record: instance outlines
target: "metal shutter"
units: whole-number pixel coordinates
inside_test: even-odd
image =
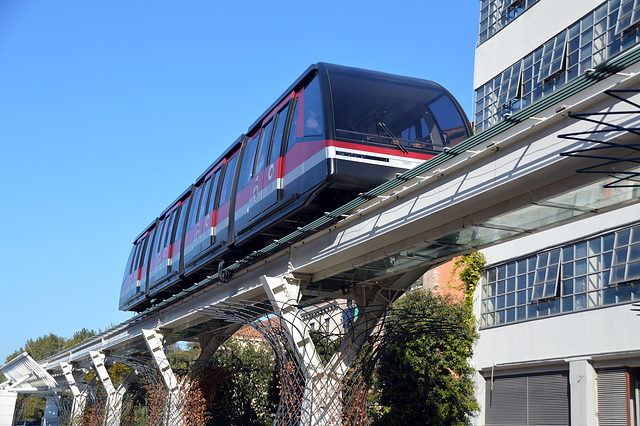
[[[568,372],[559,372],[528,375],[494,377],[492,390],[491,378],[487,377],[485,397],[485,426],[525,426],[542,425],[547,426],[570,425]]]
[[[485,424],[494,426],[503,425],[515,426],[526,425],[527,411],[527,376],[508,376],[506,377],[496,377],[493,381],[493,391],[491,388],[491,377],[486,381]]]
[[[598,402],[598,416],[599,426],[627,426],[627,403],[626,380],[626,370],[621,369],[615,370],[604,370],[598,371],[597,380]]]
[[[528,377],[529,413],[528,420],[530,425],[570,425],[569,411],[570,401],[568,381],[568,372],[557,372],[559,373],[534,375]]]

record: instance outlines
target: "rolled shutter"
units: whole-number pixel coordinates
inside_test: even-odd
[[[598,371],[597,380],[598,402],[598,422],[599,426],[627,426],[627,411],[626,370],[622,369],[604,370]]]
[[[569,425],[569,411],[570,401],[567,372],[559,372],[552,374],[533,375],[528,377],[529,411],[529,425]]]
[[[520,375],[496,377],[491,384],[491,379],[487,377],[485,407],[485,426],[543,426],[570,425],[570,413],[568,375],[566,371],[557,372],[527,375]]]

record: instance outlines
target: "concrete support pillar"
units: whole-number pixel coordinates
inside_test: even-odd
[[[142,330],[145,342],[152,356],[167,390],[168,399],[167,403],[166,426],[179,426],[183,423],[182,408],[184,402],[181,397],[180,385],[168,361],[163,349],[162,336],[154,330]]]
[[[596,373],[591,363],[586,359],[579,359],[569,361],[569,367],[571,423],[572,426],[597,426],[597,394]]]
[[[0,391],[0,426],[13,426],[14,422],[14,414],[18,393],[12,392]]]
[[[236,323],[227,328],[224,335],[214,335],[209,333],[200,335],[198,339],[201,347],[201,353],[200,355],[191,368],[189,374],[189,378],[195,378],[199,376],[213,356],[215,352],[226,340],[244,325],[241,323]]]
[[[43,419],[42,420],[42,426],[58,426],[59,422],[58,416],[59,406],[59,396],[55,393],[46,396],[46,401]]]
[[[341,425],[343,417],[341,397],[342,382],[367,340],[378,324],[392,300],[391,294],[396,295],[414,282],[424,273],[422,269],[407,272],[396,279],[384,289],[373,289],[361,288],[353,295],[360,309],[360,315],[343,339],[339,349],[326,364],[323,364],[311,339],[307,325],[301,318],[301,311],[297,308],[301,295],[300,281],[289,276],[279,278],[260,276],[263,287],[280,319],[281,325],[297,358],[305,379],[305,387],[300,416],[300,424],[328,426]]]
[[[64,362],[66,363],[61,363],[61,369],[73,397],[73,401],[69,420],[71,424],[74,424],[80,420],[85,407],[87,396],[85,392],[81,391],[77,384],[76,378],[73,373],[73,367],[71,363]]]
[[[121,397],[119,393],[115,388],[108,374],[106,367],[104,354],[100,353],[101,352],[90,351],[90,356],[93,362],[94,368],[97,376],[100,380],[106,392],[107,396],[105,411],[105,426],[119,426],[121,414]]]
[[[329,377],[319,357],[306,325],[301,319],[297,306],[300,296],[300,287],[298,282],[291,277],[283,278],[277,278],[262,276],[261,281],[271,303],[279,317],[281,325],[297,358],[305,380],[305,387],[300,416],[300,425],[316,425],[331,426],[341,424],[342,417],[340,399],[335,393],[327,392],[327,388],[335,384],[337,377]]]

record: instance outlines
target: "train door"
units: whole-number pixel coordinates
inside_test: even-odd
[[[255,176],[251,184],[253,186],[252,193],[252,202],[249,209],[249,219],[252,220],[256,218],[261,212],[262,197],[266,189],[265,185],[268,181],[265,176],[265,168],[268,159],[272,133],[274,124],[274,119],[270,119],[263,127],[261,132],[262,134],[258,149],[258,153],[254,170],[253,176]]]
[[[208,201],[206,206],[204,219],[202,223],[202,236],[201,251],[203,252],[210,247],[215,245],[216,235],[215,229],[217,209],[217,204],[216,206],[219,185],[223,162],[213,172],[210,178],[211,185],[210,185],[209,189],[205,195]]]
[[[158,284],[167,279],[171,269],[171,241],[172,231],[175,225],[179,204],[177,204],[164,215],[163,215],[158,226],[159,230],[159,235],[156,239],[156,243],[154,243],[154,252],[151,263],[149,281],[149,290],[153,290]]]
[[[172,232],[172,244],[170,249],[171,263],[171,271],[172,275],[179,275],[183,269],[182,255],[184,244],[184,225],[185,223],[191,196],[190,194],[182,200],[179,207],[178,220],[175,227]]]
[[[192,260],[198,252],[198,243],[201,239],[199,223],[198,222],[198,213],[201,206],[205,184],[201,182],[200,186],[196,187],[194,194],[191,198],[191,203],[189,209],[188,217],[186,225],[186,230],[184,246],[184,265],[186,266],[190,264]]]
[[[283,165],[283,199],[296,198],[326,180],[327,174],[327,157],[325,151],[326,143],[324,139],[324,125],[321,90],[318,76],[298,93],[291,123]]]
[[[220,178],[222,182],[215,215],[215,244],[218,245],[229,243],[232,239],[229,231],[230,227],[230,214],[232,206],[231,197],[233,189],[234,179],[237,164],[239,155],[239,149],[225,160],[226,164],[222,170]]]
[[[261,212],[265,211],[282,199],[282,164],[281,160],[283,140],[285,136],[286,125],[291,102],[287,102],[287,104],[279,110],[275,118],[275,127],[267,163],[262,176],[262,185]]]
[[[241,234],[249,225],[250,214],[255,203],[253,193],[255,186],[255,161],[262,132],[260,131],[249,139],[243,151],[238,180],[236,194],[235,215],[234,220],[235,226],[234,231]]]

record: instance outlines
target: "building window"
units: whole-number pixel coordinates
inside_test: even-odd
[[[479,32],[479,44],[483,43],[510,23],[519,16],[526,10],[539,1],[537,0],[481,0]]]
[[[609,232],[499,265],[488,267],[485,272],[485,282],[482,288],[481,324],[483,328],[588,309],[640,300],[640,224],[615,231]]]
[[[503,119],[507,97],[501,96],[503,85],[513,89],[515,83],[519,91],[515,97],[518,102],[510,102],[508,112],[515,112],[547,96],[592,68],[640,43],[640,0],[608,0],[523,58],[476,90],[475,131],[485,130]],[[515,79],[513,69],[521,69],[520,84],[509,81]]]
[[[565,54],[565,49],[567,32],[566,30],[543,45],[542,61],[538,78],[538,83],[542,83],[549,78],[564,70],[565,60],[564,62]]]
[[[620,33],[631,28],[640,22],[640,0],[622,0],[621,3],[616,28],[616,33]]]

